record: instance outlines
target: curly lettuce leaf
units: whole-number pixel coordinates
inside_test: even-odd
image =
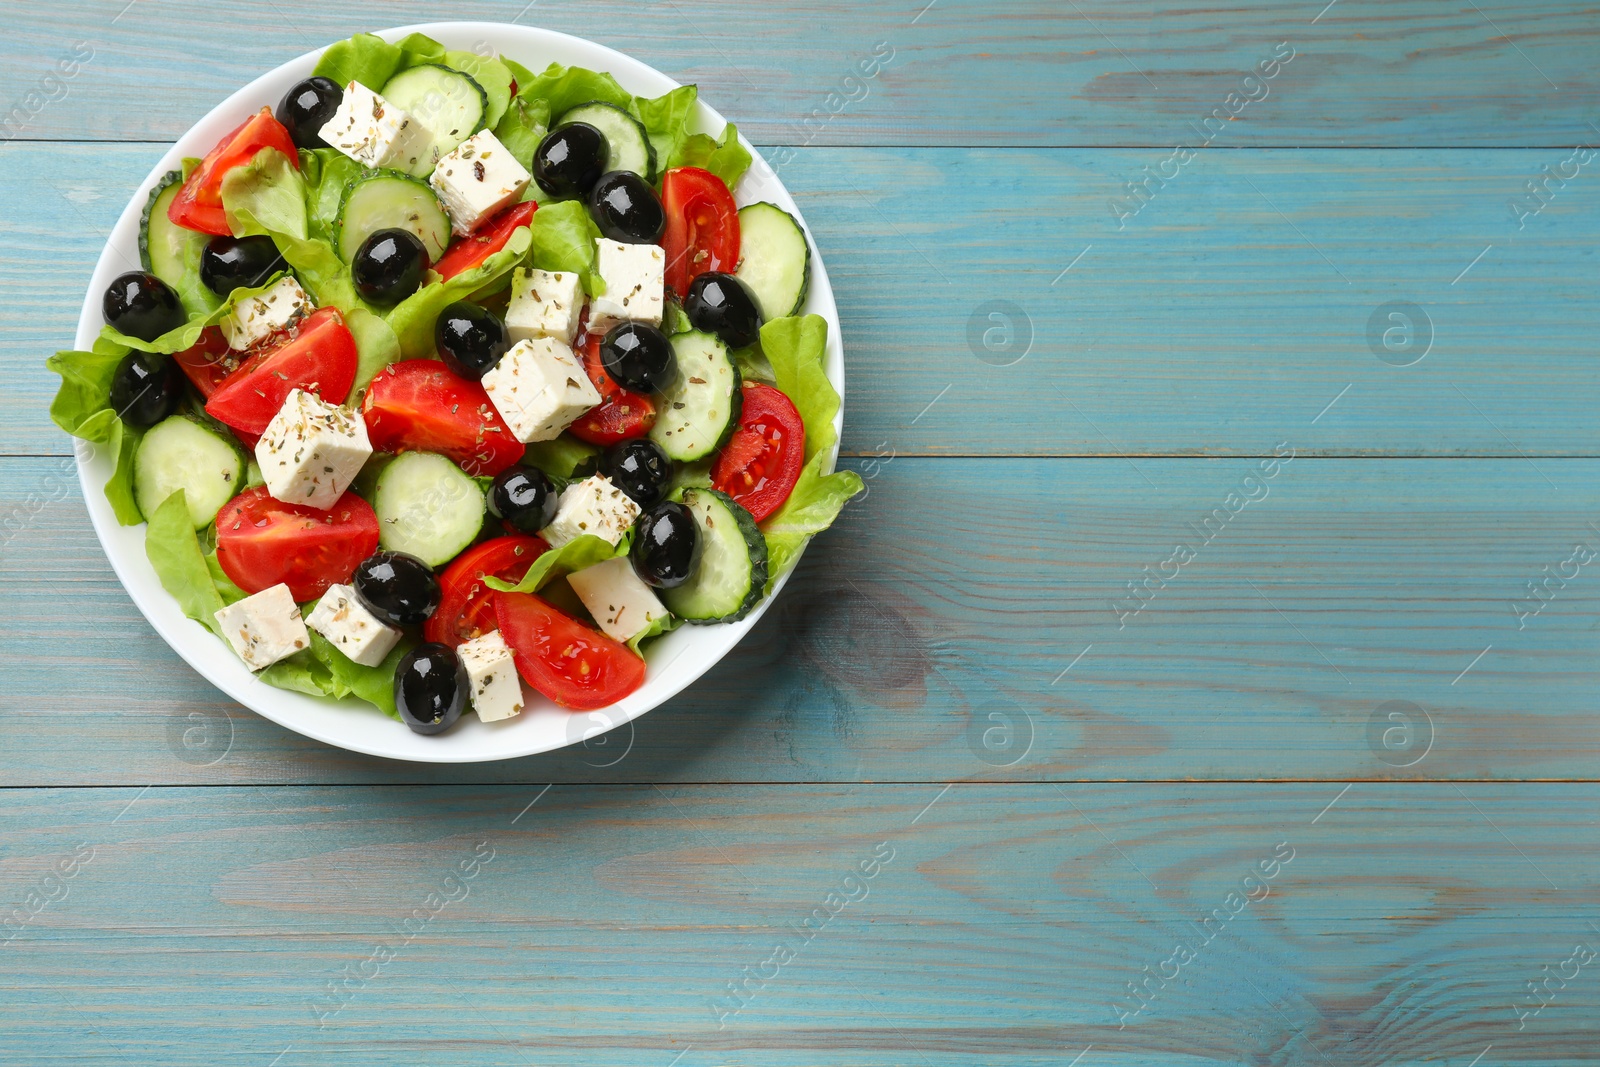
[[[401,358],[410,359],[432,356],[435,350],[435,325],[439,315],[447,305],[459,300],[465,300],[507,278],[528,253],[532,240],[530,228],[517,227],[505,246],[478,266],[444,281],[431,282],[397,305],[385,319],[397,342]],[[542,212],[535,211],[534,222]]]
[[[553,272],[570,272],[580,274],[586,291],[592,296],[604,291],[595,270],[595,242],[601,235],[582,202],[575,200],[547,204],[535,211],[532,221],[530,261],[534,267]]]
[[[507,108],[493,129],[496,137],[525,169],[531,170],[533,157],[550,124],[550,113],[548,101],[527,99],[520,94],[509,100]],[[536,184],[530,182],[529,193],[537,195],[543,193]],[[524,199],[532,198],[525,193]]]
[[[730,190],[734,189],[752,162],[752,156],[742,145],[735,124],[728,123],[720,139],[697,133],[688,135],[668,159],[667,167],[692,166],[707,170],[723,180]]]
[[[592,462],[600,455],[601,449],[564,433],[553,440],[527,444],[522,462],[539,468],[547,474],[560,479],[572,479],[578,469]]]
[[[611,74],[553,63],[544,72],[535,75],[522,68],[529,76],[525,79],[518,75],[518,95],[529,100],[543,100],[548,104],[551,121],[558,122],[561,116],[576,106],[593,101],[601,101],[629,111],[634,98]]]
[[[311,684],[318,685],[320,694],[337,699],[353,695],[376,706],[391,718],[399,720],[394,697],[394,679],[400,661],[418,642],[411,636],[404,637],[377,667],[367,667],[353,662],[320,634],[312,629],[309,656],[324,670],[309,672]],[[307,604],[302,611],[307,617],[314,608],[315,604]]]
[[[331,148],[300,151],[300,171],[307,193],[309,235],[326,243],[331,247],[336,247],[337,227],[345,194],[351,184],[366,171],[361,164]]]
[[[677,617],[669,614],[653,620],[647,629],[626,642],[629,648],[637,654],[641,654],[642,646],[645,642],[677,628],[682,623]]]
[[[187,350],[196,344],[205,328],[220,323],[241,300],[264,292],[272,287],[285,272],[276,272],[262,285],[234,290],[227,299],[207,315],[196,317],[151,341],[147,341],[121,333],[109,324],[103,325],[100,339],[111,344],[155,354],[171,354]]]
[[[768,546],[770,575],[767,592],[789,568],[809,537],[830,527],[845,503],[864,488],[860,476],[851,470],[832,472],[829,453],[837,438],[833,423],[841,401],[824,371],[828,323],[817,315],[776,319],[761,328],[761,347],[771,365],[777,387],[787,395],[800,414],[805,428],[805,464],[795,488],[783,506],[760,525]]]
[[[116,451],[117,459],[113,474],[104,487],[105,494],[120,525],[128,526],[137,525],[145,520],[136,502],[134,491],[134,459],[143,435],[143,431],[124,425],[119,418],[107,445]]]
[[[314,71],[314,75],[328,77],[343,87],[354,81],[378,93],[397,72],[421,64],[445,62],[446,51],[440,43],[420,33],[414,33],[395,43],[390,43],[372,34],[362,33],[331,45],[323,54]]]
[[[484,577],[485,584],[498,591],[533,593],[555,579],[626,553],[630,538],[626,538],[616,547],[602,538],[592,535],[584,535],[558,548],[549,550],[538,557],[520,582],[513,584],[492,576]]]

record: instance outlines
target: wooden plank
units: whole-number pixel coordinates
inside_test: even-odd
[[[1600,230],[1600,183],[1585,170],[1519,230],[1508,202],[1540,167],[1564,158],[1544,151],[1221,151],[1204,154],[1119,229],[1108,205],[1126,177],[1157,161],[1149,152],[946,149],[804,151],[786,171],[829,265],[841,306],[850,373],[845,449],[856,454],[1267,454],[1287,436],[1306,454],[1600,455],[1600,378],[1590,372],[1600,306],[1592,297]],[[66,441],[45,413],[56,383],[41,356],[70,342],[88,275],[110,225],[155,158],[154,146],[12,145],[0,149],[0,189],[16,209],[0,267],[12,281],[0,318],[0,346],[16,407],[0,429],[0,454],[63,453]],[[1392,300],[1416,303],[1430,326],[1410,336],[1381,321],[1409,351],[1378,358],[1368,339],[1369,323]],[[1395,366],[1419,352],[1430,334],[1431,350],[1415,365]],[[991,322],[994,300],[1013,307]]]
[[[556,787],[536,801],[537,788],[4,790],[0,879],[8,906],[28,899],[57,860],[79,861],[6,946],[0,1017],[10,1063],[314,1063],[377,1063],[700,1065],[1068,1064],[1092,1045],[1093,1062],[1129,1067],[1185,1063],[1465,1064],[1492,1048],[1493,1063],[1552,1065],[1588,1061],[1600,1036],[1594,904],[1599,883],[1594,785],[1318,785],[877,786],[873,787]],[[1549,977],[1548,1005],[1534,1016],[1527,986]],[[1149,973],[1145,1007],[1128,992]],[[746,997],[728,996],[750,967]]]
[[[895,460],[877,468],[867,495],[811,550],[789,592],[737,651],[681,697],[599,748],[474,768],[415,768],[329,752],[235,708],[191,671],[148,628],[108,569],[75,492],[45,504],[52,460],[0,460],[0,501],[21,528],[0,551],[0,731],[7,737],[7,778],[15,784],[457,781],[941,781],[960,780],[1593,778],[1600,745],[1596,707],[1600,589],[1572,546],[1600,547],[1600,463],[1587,460],[1323,460],[1296,456],[1263,478],[1256,460]],[[1550,576],[1544,604],[1526,588]],[[1176,562],[1180,542],[1195,558]]]
[[[49,5],[20,5],[12,12],[0,50],[7,110],[22,106],[26,137],[172,140],[241,84],[314,47],[384,23],[438,18],[514,19],[587,37],[621,49],[681,80],[699,83],[708,100],[764,143],[880,144],[1173,145],[1205,116],[1242,99],[1225,137],[1231,145],[1568,145],[1591,137],[1589,102],[1600,87],[1592,62],[1597,28],[1592,6],[1580,0],[1487,0],[1481,4],[1441,5],[1423,0],[1343,0],[1322,13],[1316,0],[1257,0],[1221,7],[1186,6],[1158,0],[1015,0],[1001,14],[979,0],[915,0],[893,5],[785,2],[763,5],[753,22],[707,0],[641,6],[616,0],[571,6],[464,0],[444,11],[417,3],[357,9],[296,0],[228,8],[226,39],[211,46],[195,33],[206,12],[196,5],[92,0],[66,25]],[[41,81],[77,44],[92,57],[66,83]],[[1276,54],[1294,57],[1266,83],[1244,79]],[[873,78],[852,78],[874,52],[893,57]]]

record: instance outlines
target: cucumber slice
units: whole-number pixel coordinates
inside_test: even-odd
[[[672,613],[695,625],[737,620],[747,615],[762,598],[768,575],[768,556],[766,542],[749,512],[726,494],[710,488],[685,489],[681,499],[693,515],[702,543],[701,559],[695,572],[686,584],[661,592],[661,599]]]
[[[643,125],[626,111],[614,105],[599,101],[594,101],[574,107],[562,115],[559,124],[582,122],[597,128],[605,137],[608,147],[605,171],[623,170],[632,171],[653,184],[656,176],[656,154]]]
[[[798,314],[803,306],[809,282],[810,247],[805,234],[797,220],[776,205],[762,201],[739,210],[741,260],[734,273],[755,296],[765,321]]]
[[[677,365],[678,375],[675,383],[662,393],[658,420],[649,434],[673,460],[691,462],[709,455],[723,444],[735,428],[742,405],[741,377],[723,341],[710,334],[698,331],[674,335],[671,342]]]
[[[245,455],[236,442],[185,416],[174,414],[145,433],[134,456],[134,497],[141,513],[150,517],[173,492],[184,490],[194,528],[201,529],[213,522],[218,512],[243,486],[247,469]]]
[[[341,208],[338,226],[339,253],[346,263],[351,262],[364,240],[378,230],[388,228],[406,229],[418,236],[428,251],[430,262],[436,261],[449,243],[451,232],[450,222],[435,193],[426,182],[395,171],[381,171],[356,178],[347,188]]]
[[[200,256],[210,239],[209,235],[178,226],[169,220],[168,209],[182,187],[182,171],[175,170],[166,174],[152,191],[142,214],[139,242],[140,259],[143,267],[177,291],[184,291],[186,277],[197,277]]]
[[[424,177],[430,174],[439,160],[484,126],[488,103],[487,93],[473,78],[464,72],[440,65],[422,65],[402,71],[391,78],[379,93],[384,99],[408,112],[433,135],[431,150],[418,159],[415,177]]]
[[[475,539],[484,523],[485,497],[478,484],[449,459],[434,453],[410,452],[399,455],[381,471],[372,503],[380,522],[380,544],[384,549],[412,554],[434,568],[449,562]]]

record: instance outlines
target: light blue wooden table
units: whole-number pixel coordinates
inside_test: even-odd
[[[682,1065],[1549,1065],[1600,1062],[1600,418],[1600,64],[1600,8],[1572,0],[1263,0],[1213,7],[1126,0],[586,3],[24,0],[0,13],[0,296],[0,903],[15,917],[0,941],[0,1064],[527,1064]],[[595,38],[700,87],[770,155],[806,213],[839,292],[850,378],[844,452],[871,490],[808,554],[801,574],[748,641],[696,687],[623,734],[547,757],[465,769],[395,765],[322,748],[231,705],[165,648],[121,590],[88,526],[65,437],[48,423],[45,354],[67,344],[102,236],[164,146],[241,83],[305,50],[362,29],[443,18],[513,18]],[[60,59],[88,53],[73,78],[50,78]],[[851,74],[871,54],[891,57],[870,80]]]

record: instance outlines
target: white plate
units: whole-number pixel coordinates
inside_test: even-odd
[[[530,690],[528,710],[514,720],[484,725],[469,711],[458,726],[440,737],[422,737],[363,702],[320,699],[271,687],[255,678],[222,641],[197,622],[187,619],[160,584],[144,553],[144,527],[119,526],[102,491],[116,464],[106,448],[79,441],[76,453],[89,514],[114,570],[153,627],[195,670],[241,704],[298,733],[345,749],[401,760],[443,763],[491,761],[555,750],[639,717],[683,690],[731,650],[771,604],[771,596],[739,623],[700,627],[686,626],[657,640],[649,649],[647,681],[640,690],[605,711],[577,715],[560,709]],[[156,181],[187,156],[203,156],[225,134],[263,106],[275,107],[291,85],[312,73],[321,51],[293,60],[244,87],[202,119],[165,154],[122,213],[97,264],[78,326],[76,347],[90,349],[102,326],[101,295],[115,275],[138,267],[137,242],[141,212]],[[542,29],[494,23],[447,22],[378,31],[388,41],[419,31],[454,49],[499,52],[538,72],[552,62],[610,72],[629,91],[648,98],[668,92],[679,84],[641,62],[590,41]],[[826,371],[843,395],[843,360],[837,311],[826,271],[813,242],[807,312],[824,316],[829,327]],[[739,204],[770,200],[800,218],[799,210],[770,167],[745,140],[755,160],[735,192]],[[693,123],[700,132],[720,135],[725,119],[701,101]]]

